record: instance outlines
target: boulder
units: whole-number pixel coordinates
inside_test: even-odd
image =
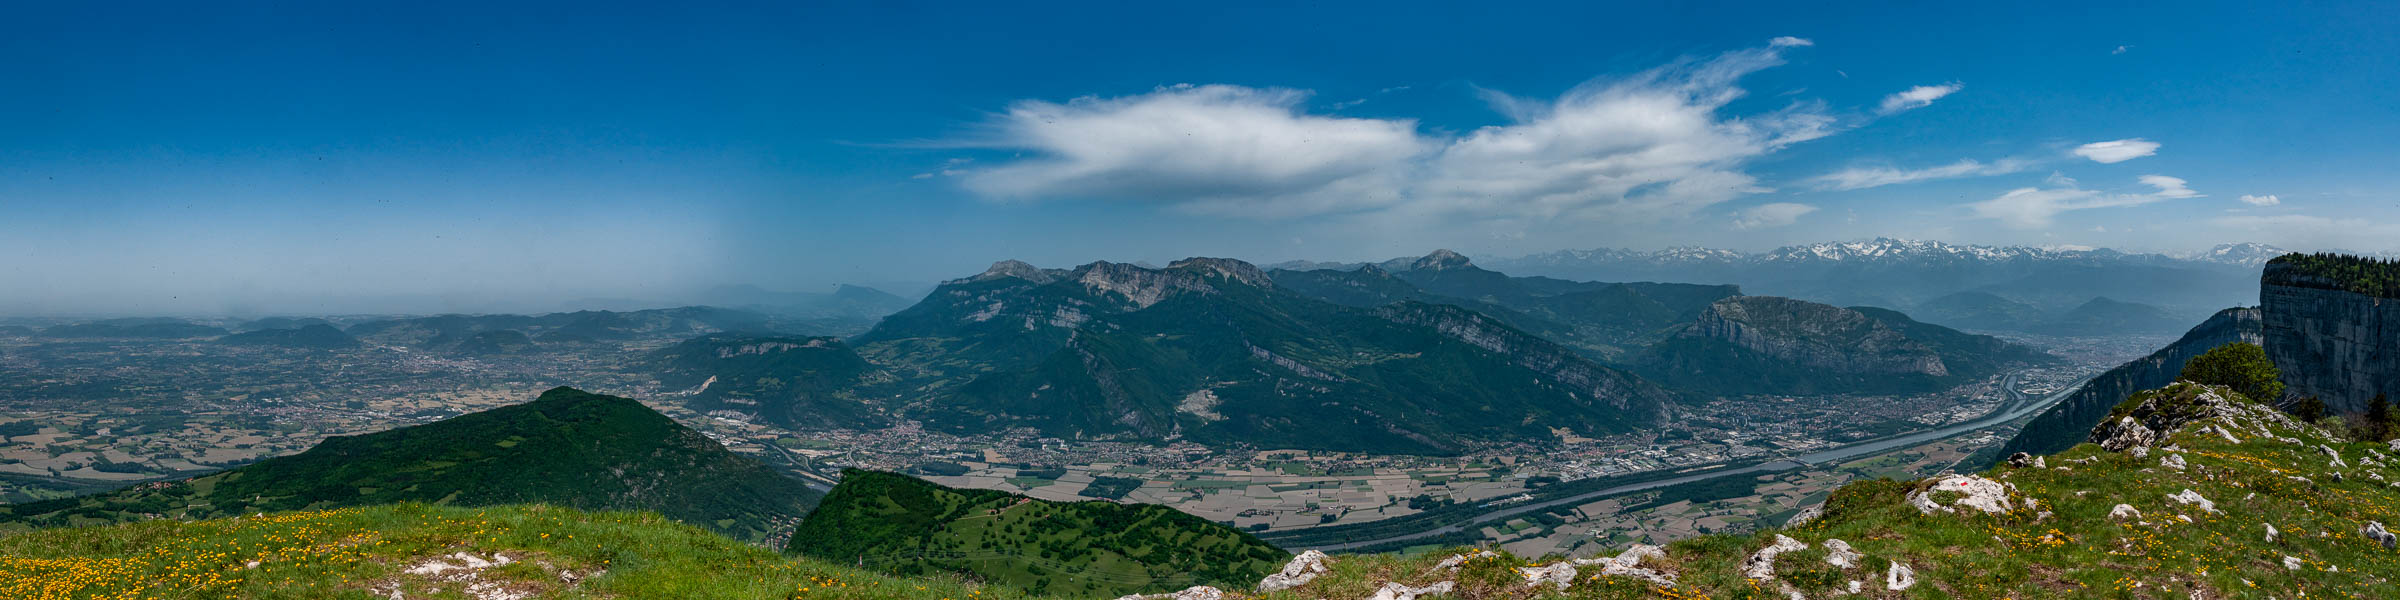
[[[2386,530],[2380,522],[2371,521],[2360,530],[2362,536],[2380,543],[2384,549],[2393,549],[2400,544],[2400,537]]]
[[[1845,541],[1838,539],[1829,539],[1822,544],[1826,551],[1825,561],[1829,564],[1845,570],[1853,568],[1864,555],[1853,550]]]
[[[1774,571],[1774,558],[1783,553],[1804,550],[1810,546],[1789,537],[1777,534],[1773,543],[1753,553],[1743,564],[1742,573],[1746,578],[1760,580],[1771,580],[1776,578]]]
[[[2212,513],[2220,512],[2214,506],[2213,502],[2206,499],[2190,489],[2186,489],[2178,494],[2167,495],[2169,499],[2185,504],[2198,506],[2205,511]]]
[[[2167,468],[2175,470],[2186,470],[2187,464],[2182,454],[2170,454],[2161,459],[2161,466]]]
[[[1449,581],[1443,581],[1424,586],[1414,587],[1396,582],[1389,582],[1380,587],[1374,595],[1370,596],[1368,600],[1414,600],[1423,596],[1448,594],[1455,588],[1455,582]]]
[[[1938,478],[1928,487],[1912,492],[1908,496],[1909,503],[1918,508],[1923,515],[1937,512],[1952,513],[1958,512],[1955,507],[1967,507],[1987,513],[2003,513],[2013,508],[2005,485],[1997,481],[1973,475],[1953,475]],[[1949,505],[1945,505],[1934,499],[1933,493],[1939,491],[1956,493],[1964,496]]]
[[[1658,586],[1671,588],[1677,584],[1674,578],[1660,572],[1639,566],[1644,558],[1657,558],[1664,559],[1665,555],[1663,549],[1657,546],[1642,544],[1634,544],[1616,557],[1610,558],[1579,559],[1570,561],[1573,566],[1598,566],[1602,568],[1595,576],[1602,577],[1630,577],[1644,580]]]
[[[2111,519],[2126,520],[2137,520],[2142,517],[2141,512],[2128,504],[2117,504],[2108,515]]]
[[[1525,578],[1527,587],[1535,587],[1550,583],[1557,591],[1564,591],[1575,582],[1577,574],[1577,565],[1572,562],[1560,562],[1545,566],[1533,567],[1520,567],[1516,570]]]
[[[1913,569],[1905,564],[1896,561],[1891,563],[1887,573],[1887,590],[1894,591],[1900,591],[1908,589],[1916,584]]]
[[[1328,557],[1322,552],[1315,550],[1308,550],[1296,556],[1284,566],[1280,572],[1271,574],[1262,580],[1258,586],[1258,590],[1263,593],[1284,590],[1302,585],[1329,571],[1325,563]]]
[[[2265,530],[2265,542],[2272,543],[2276,541],[2279,534],[2278,530],[2270,523],[2264,524]]]
[[[2112,424],[2105,424],[2095,429],[2091,436],[2090,441],[2100,444],[2103,449],[2114,452],[2122,452],[2131,448],[2146,447],[2156,442],[2158,437],[2156,433],[2129,415]]]
[[[2011,455],[2006,459],[2009,465],[2016,468],[2023,468],[2031,466],[2035,457],[2025,452],[2018,452]]]

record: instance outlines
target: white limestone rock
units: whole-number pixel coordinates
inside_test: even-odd
[[[1908,501],[1923,514],[1958,512],[1955,507],[1967,507],[1987,513],[2001,513],[2012,509],[2013,505],[2008,496],[2006,486],[2000,482],[1978,476],[1953,474],[1939,478],[1929,487],[1909,494]],[[1933,493],[1938,491],[1953,492],[1964,496],[1948,506],[1933,499]]]
[[[1886,589],[1892,591],[1902,591],[1914,586],[1916,582],[1913,569],[1905,564],[1896,561],[1891,563],[1887,573]]]
[[[1263,593],[1284,590],[1302,585],[1328,572],[1328,568],[1325,563],[1328,558],[1324,553],[1316,550],[1308,550],[1296,556],[1284,566],[1280,572],[1269,575],[1258,584],[1258,590]]]
[[[1826,551],[1825,561],[1829,564],[1845,570],[1853,568],[1864,555],[1853,550],[1851,546],[1841,539],[1830,539],[1822,543]]]
[[[2182,454],[2170,454],[2161,459],[2161,466],[2175,470],[2186,470],[2187,464]]]
[[[1747,579],[1771,580],[1776,578],[1774,571],[1774,560],[1776,556],[1786,552],[1805,550],[1810,546],[1784,535],[1777,534],[1774,543],[1753,553],[1744,563],[1742,572]]]
[[[2124,520],[2139,520],[2142,516],[2140,512],[2129,504],[2117,504],[2108,515],[2111,519]]]
[[[1488,550],[1478,550],[1472,553],[1454,555],[1436,564],[1434,569],[1444,571],[1455,572],[1466,562],[1473,559],[1499,556],[1498,554]]]
[[[2198,506],[2203,510],[2212,513],[2220,512],[2214,506],[2213,502],[2208,500],[2197,493],[2187,488],[2178,494],[2169,495],[2168,498],[2184,504]]]
[[[1419,587],[1413,587],[1397,582],[1387,582],[1373,595],[1367,600],[1414,600],[1423,596],[1446,594],[1450,593],[1455,587],[1455,581],[1443,581]]]
[[[1552,584],[1557,591],[1564,591],[1575,582],[1577,574],[1577,565],[1572,562],[1560,562],[1549,565],[1536,567],[1520,567],[1516,569],[1526,580],[1526,587],[1535,587],[1546,584]]]

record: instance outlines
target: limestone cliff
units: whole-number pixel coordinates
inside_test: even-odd
[[[2265,266],[2260,293],[2264,347],[2270,359],[2282,370],[2287,398],[2318,396],[2334,413],[2362,412],[2377,393],[2400,395],[2400,300],[2350,289],[2356,287],[2282,258]]]

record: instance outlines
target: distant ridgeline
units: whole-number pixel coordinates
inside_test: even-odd
[[[1291,555],[1242,531],[1163,506],[1095,501],[1064,503],[1043,501],[992,490],[950,488],[897,474],[848,469],[840,482],[792,536],[790,550],[838,564],[858,564],[903,576],[946,572],[965,573],[983,580],[1061,597],[1109,597],[1132,593],[1173,591],[1200,584],[1247,590]]]
[[[545,503],[591,510],[647,510],[744,539],[758,540],[792,524],[811,506],[819,494],[751,459],[733,454],[704,436],[630,399],[556,388],[530,402],[473,413],[433,423],[362,435],[329,437],[311,450],[187,480],[146,484],[90,496],[0,506],[0,527],[82,525],[165,517],[192,519],[271,511],[335,508],[409,501],[470,506],[522,503]]]

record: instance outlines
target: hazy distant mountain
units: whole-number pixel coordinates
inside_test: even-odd
[[[233,329],[238,332],[244,332],[277,329],[297,329],[311,325],[332,325],[329,321],[319,318],[267,317],[244,323]]]
[[[655,352],[651,359],[662,385],[697,391],[686,407],[706,414],[727,412],[792,429],[855,428],[883,424],[883,420],[849,392],[864,376],[876,369],[837,338],[762,336],[723,334],[695,338]]]
[[[894,315],[855,341],[870,358],[887,357],[902,376],[959,382],[953,390],[910,414],[944,430],[987,431],[1022,426],[1072,438],[1178,439],[1262,447],[1424,453],[1456,452],[1472,441],[1548,436],[1558,427],[1588,435],[1624,431],[1657,423],[1668,413],[1666,392],[1631,375],[1585,360],[1569,349],[1460,308],[1448,314],[1430,305],[1381,311],[1333,304],[1284,290],[1256,267],[1235,260],[1194,258],[1158,270],[1102,261],[1071,270],[1041,269],[1011,260],[999,263],[983,274],[946,283],[917,305]]]
[[[2046,320],[2045,313],[2040,307],[1981,291],[1965,291],[1934,298],[1908,308],[1911,315],[1924,321],[1957,328],[1986,330],[2023,331]]]
[[[179,339],[213,337],[226,334],[227,330],[171,318],[119,318],[55,326],[41,330],[40,335],[44,337],[66,339],[116,338]]]
[[[698,306],[625,312],[587,311],[541,315],[444,315],[377,320],[358,323],[345,331],[366,342],[450,352],[486,333],[471,350],[482,353],[515,352],[530,344],[595,344],[650,339],[681,339],[703,334],[727,331],[770,332],[781,330],[782,324],[766,315],[753,312],[712,307]]]
[[[1836,304],[1911,307],[1959,292],[1980,291],[2059,313],[2098,296],[2157,306],[2190,323],[2224,305],[2255,303],[2259,264],[2275,250],[2256,244],[2230,244],[2187,257],[2129,253],[2093,248],[1961,245],[1939,242],[1881,239],[1791,246],[1760,253],[1685,247],[1653,252],[1610,249],[1570,250],[1483,261],[1492,268],[1517,275],[1536,275],[1581,280],[1739,284],[1747,293],[1786,296]]]
[[[1931,392],[1991,375],[2010,365],[2051,360],[2040,353],[1986,336],[1973,335],[1915,321],[1895,311],[1864,307],[1848,309],[1781,297],[1745,296],[1718,300],[1704,314],[1634,360],[1638,373],[1679,391],[1713,395]]]
[[[2168,334],[2187,329],[2191,323],[2179,318],[2158,307],[2145,304],[2122,302],[2103,297],[2097,297],[2071,310],[2034,326],[2032,330],[2055,335],[2100,335],[2134,333],[2159,333]]]
[[[228,335],[219,339],[219,343],[232,345],[267,346],[301,349],[338,349],[360,346],[358,340],[331,325],[320,322],[295,328],[263,329]]]

